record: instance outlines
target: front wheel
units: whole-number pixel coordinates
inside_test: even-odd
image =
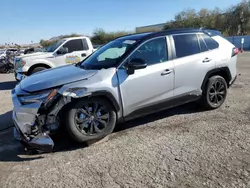
[[[102,98],[97,97],[93,98],[86,99],[88,98],[81,99],[74,103],[72,103],[66,111],[68,112],[66,115],[66,128],[73,139],[78,142],[84,142],[88,141],[101,139],[108,135],[108,134],[112,133],[116,123],[116,114],[111,104],[106,100]]]
[[[213,77],[209,78],[208,82],[204,91],[203,92],[203,105],[208,109],[216,109],[220,107],[224,102],[227,96],[227,84],[224,78],[220,76],[211,76]]]
[[[45,67],[38,67],[34,68],[31,72],[31,74],[32,74],[45,70],[47,70],[47,68]]]

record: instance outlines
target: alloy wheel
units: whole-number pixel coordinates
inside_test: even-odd
[[[101,133],[104,131],[108,124],[110,119],[110,115],[106,107],[103,105],[99,103],[95,102],[91,102],[84,105],[79,109],[77,109],[75,116],[75,123],[77,127],[77,128],[82,134],[87,135],[96,135]]]
[[[209,90],[209,100],[214,106],[218,106],[222,104],[224,101],[225,100],[227,87],[224,82],[220,80],[216,80],[212,85]]]

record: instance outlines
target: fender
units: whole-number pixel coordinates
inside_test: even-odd
[[[43,64],[52,68],[56,67],[55,66],[54,63],[53,63],[46,59],[35,59],[33,65],[31,67],[36,65],[39,64]]]
[[[50,61],[43,59],[38,59],[34,60],[34,63],[28,68],[27,73],[29,74],[32,69],[33,71],[33,68],[41,66],[44,67],[54,68],[55,67]]]
[[[108,91],[103,90],[97,91],[87,91],[88,89],[84,87],[73,87],[69,88],[61,88],[58,92],[64,96],[65,97],[69,97],[77,99],[78,98],[86,97],[101,96],[106,97],[111,103],[114,107],[117,112],[120,110],[120,106],[118,102],[112,94]]]
[[[91,96],[104,96],[108,98],[110,100],[114,107],[117,112],[120,110],[120,106],[118,102],[115,98],[110,92],[106,91],[99,91],[92,93]]]
[[[216,68],[211,70],[207,72],[202,83],[201,87],[202,91],[203,91],[205,87],[208,80],[211,76],[218,75],[222,76],[226,81],[229,87],[229,84],[232,78],[231,75],[230,71],[228,67],[219,67],[221,68]]]

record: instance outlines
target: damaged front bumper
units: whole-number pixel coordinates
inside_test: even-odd
[[[31,139],[28,135],[24,135],[27,133],[22,132],[20,128],[20,127],[23,128],[18,122],[16,114],[17,114],[14,110],[13,112],[13,117],[14,127],[14,137],[19,140],[20,140],[23,145],[28,149],[33,149],[40,150],[45,152],[49,152],[53,151],[54,146],[54,142],[53,141],[47,133],[40,133],[35,136],[32,138]]]
[[[41,114],[39,114],[39,110],[43,104],[42,99],[41,101],[37,100],[32,103],[23,104],[20,100],[20,96],[29,95],[22,90],[18,84],[15,89],[12,90],[12,99],[14,107],[12,117],[15,128],[14,133],[15,138],[19,139],[25,146],[31,149],[42,150],[40,151],[50,152],[53,150],[54,144],[53,140],[49,137],[50,130],[46,129],[48,124],[47,123],[53,127],[52,125],[58,125],[58,122],[55,122],[55,118],[52,118],[54,114],[48,114],[44,115],[42,121],[39,119]],[[50,118],[51,122],[47,121],[47,116],[51,115]],[[56,116],[58,111],[53,111]],[[58,127],[53,126],[56,130]]]

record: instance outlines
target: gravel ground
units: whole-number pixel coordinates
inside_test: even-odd
[[[0,104],[0,129],[6,128],[0,132],[0,188],[19,187],[83,187],[176,187],[180,188],[185,187],[221,187],[230,188],[250,187],[250,115],[250,61],[249,63],[250,53],[245,53],[239,55],[238,66],[238,79],[229,91],[228,97],[224,105],[219,110],[200,112],[194,104],[187,105],[158,113],[119,125],[114,133],[103,140],[88,147],[81,145],[76,145],[62,136],[55,138],[57,151],[49,154],[31,155],[26,155],[18,143],[13,140],[11,128],[5,129],[11,125],[10,111],[12,107],[10,96],[10,89],[14,86],[13,75],[1,75],[0,92],[1,99]]]

